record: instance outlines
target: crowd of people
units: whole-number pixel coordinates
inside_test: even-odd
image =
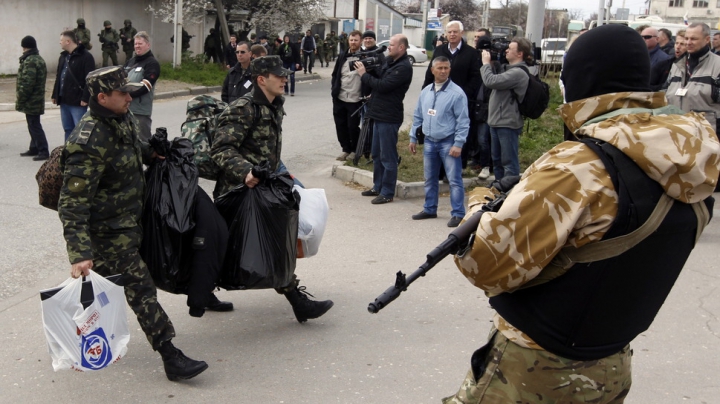
[[[709,26],[698,22],[675,34],[645,26],[638,31],[619,25],[606,25],[581,34],[567,51],[561,76],[566,103],[559,108],[567,138],[521,173],[517,152],[524,121],[520,106],[529,88],[534,62],[531,42],[523,38],[511,38],[500,62],[485,45],[491,41],[488,30],[479,30],[473,47],[465,41],[462,22],[450,21],[432,56],[413,115],[408,149],[415,154],[423,143],[425,198],[422,211],[411,216],[414,221],[438,217],[438,184],[443,175],[450,184],[450,227],[455,227],[503,192],[507,198],[497,210],[483,213],[466,250],[454,258],[461,273],[489,296],[495,313],[488,343],[473,354],[470,369],[458,392],[444,403],[533,402],[537,399],[621,403],[631,389],[631,341],[651,324],[709,218],[720,171],[720,145],[716,134],[720,109],[720,55],[720,36],[711,40]],[[151,38],[143,31],[133,34],[135,54],[122,65],[95,69],[84,25],[60,35],[62,52],[52,101],[60,105],[66,141],[60,162],[64,177],[58,210],[62,222],[73,278],[95,270],[103,275],[124,274],[127,300],[153,348],[161,354],[169,380],[193,378],[208,368],[206,362],[190,359],[172,345],[175,329],[157,300],[155,287],[139,252],[144,185],[142,165],[163,158],[149,144],[153,91],[160,69],[150,50]],[[281,161],[284,95],[295,95],[294,71],[312,72],[315,55],[322,64],[335,58],[332,52],[320,51],[320,38],[307,31],[297,44],[287,36],[271,43],[261,36],[255,44],[232,37],[224,52],[228,71],[221,98],[230,105],[218,116],[218,128],[209,154],[220,170],[213,194],[216,198],[241,184],[253,189],[263,181],[252,169],[266,161],[273,172],[287,171]],[[360,125],[369,125],[374,186],[361,192],[374,206],[394,202],[398,168],[398,133],[405,117],[403,102],[413,78],[406,35],[392,35],[385,55],[378,54],[374,31],[352,31],[335,42],[341,48],[330,79],[333,114],[342,160],[357,157]],[[23,155],[47,160],[48,148],[39,118],[44,111],[45,66],[33,37],[23,37],[18,84],[18,110],[26,114],[32,143]],[[299,323],[323,316],[334,302],[310,300],[295,276],[276,291],[288,300]],[[480,178],[496,177],[492,187],[480,187],[465,195],[461,170],[468,164],[479,164]],[[232,311],[232,305],[210,295],[190,309],[191,315],[202,315],[202,310]],[[223,249],[228,240],[205,239],[204,249]],[[595,51],[608,43],[624,44],[607,55]],[[368,62],[367,53],[376,54],[379,62]]]

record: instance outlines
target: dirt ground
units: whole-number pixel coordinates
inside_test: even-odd
[[[0,78],[0,103],[15,103],[16,93],[16,77],[7,77],[3,78]],[[157,82],[155,88],[156,93],[182,90],[198,86],[196,85],[173,80],[163,80],[161,77]],[[46,90],[45,97],[47,102],[50,102],[55,81],[55,74],[48,74],[46,82]]]

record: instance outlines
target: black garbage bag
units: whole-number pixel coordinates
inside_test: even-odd
[[[285,286],[291,281],[296,265],[299,205],[299,195],[293,191],[293,181],[288,173],[270,173],[266,164],[253,168],[253,175],[259,178],[263,178],[259,184],[253,188],[241,185],[214,200],[218,209],[228,224],[230,235],[223,268],[220,275],[219,286],[229,290],[277,288]]]
[[[157,153],[165,156],[164,160],[155,159],[146,172],[146,190],[142,222],[143,226],[143,238],[140,250],[141,256],[148,267],[155,284],[158,288],[173,293],[185,293],[190,277],[190,257],[192,253],[192,241],[194,224],[194,208],[198,185],[198,172],[192,160],[193,148],[190,140],[183,138],[176,138],[171,142],[167,141],[167,135],[163,128],[159,128],[150,141]]]

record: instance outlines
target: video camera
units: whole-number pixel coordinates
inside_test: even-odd
[[[380,58],[377,56],[384,53],[387,48],[386,46],[384,46],[372,51],[360,52],[356,54],[359,60],[353,61],[349,61],[348,64],[350,71],[356,70],[355,63],[357,61],[361,62],[364,66],[367,71],[371,71],[380,65]]]
[[[498,61],[502,63],[507,63],[505,56],[505,51],[508,49],[510,42],[507,38],[492,38],[489,36],[482,36],[477,39],[476,44],[476,48],[478,52],[482,52],[482,50],[486,50],[490,51],[491,55],[491,59],[494,61]]]

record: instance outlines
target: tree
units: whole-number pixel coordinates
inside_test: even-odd
[[[501,7],[498,9],[492,9],[491,13],[491,17],[489,22],[491,26],[500,25],[498,26],[507,25],[515,25],[525,27],[527,22],[528,6],[521,1],[512,1],[506,0],[504,4],[501,3]]]
[[[247,13],[247,24],[243,24],[243,29],[238,31],[239,38],[246,38],[248,33],[254,28],[270,32],[289,31],[314,23],[324,17],[323,8],[324,0],[222,0],[226,12],[238,12],[243,11]],[[210,3],[206,0],[183,0],[183,21],[198,23],[202,21],[207,14],[206,4]],[[147,10],[153,12],[162,20],[166,22],[173,22],[175,7],[175,0],[160,0],[158,7],[148,6]]]
[[[457,20],[462,22],[465,31],[471,31],[480,28],[481,10],[479,6],[472,0],[440,0],[439,6],[443,14],[449,14],[451,20]],[[405,13],[421,13],[423,4],[419,1],[408,0],[410,1],[396,1],[398,11]],[[430,6],[427,7],[429,11]]]
[[[589,27],[591,22],[594,21],[596,21],[598,18],[598,13],[596,12],[592,12],[589,18],[585,20],[585,26],[588,27]]]

